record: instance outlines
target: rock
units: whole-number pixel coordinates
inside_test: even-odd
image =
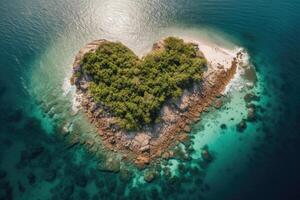
[[[134,150],[139,150],[140,152],[144,152],[149,150],[150,148],[149,144],[150,142],[151,137],[148,134],[144,133],[139,133],[141,134],[137,134],[134,138],[131,144],[131,147],[130,148]]]
[[[255,107],[250,107],[248,108],[247,119],[249,121],[255,121],[256,117],[256,112]]]
[[[118,159],[110,157],[111,158],[106,159],[105,163],[103,164],[99,164],[98,167],[101,171],[103,171],[117,173],[120,171],[120,161]]]
[[[139,149],[141,152],[149,152],[150,150],[150,145],[146,145],[142,147]]]
[[[217,99],[214,104],[214,107],[217,109],[221,108],[222,104],[222,101],[219,99]]]
[[[247,88],[252,89],[254,87],[254,83],[251,82],[247,82],[246,84]]]
[[[121,168],[119,176],[121,181],[128,182],[132,177],[132,172],[130,170],[123,168]]]
[[[164,169],[163,167],[163,173],[166,178],[170,178],[172,174],[171,175],[171,171],[169,167],[165,167]]]
[[[179,136],[179,141],[183,142],[181,143],[185,143],[189,142],[189,135],[185,133],[181,133]]]
[[[189,154],[190,154],[194,152],[195,150],[192,144],[190,144],[189,146],[188,144],[187,151]]]
[[[214,159],[213,158],[210,152],[209,151],[208,146],[204,146],[202,149],[201,154],[201,156],[204,161],[209,163],[210,162]]]
[[[71,138],[69,144],[67,148],[70,149],[77,145],[78,143],[79,145],[79,140],[77,136],[75,136]]]
[[[44,147],[40,146],[36,146],[38,147],[34,147],[30,148],[23,153],[22,151],[22,156],[27,157],[27,159],[32,160],[30,159],[35,159],[37,157],[44,151]]]
[[[170,158],[170,156],[169,152],[164,152],[161,157],[164,159],[166,159],[166,160]]]
[[[61,131],[63,135],[64,136],[68,135],[70,132],[70,128],[72,125],[72,123],[68,122],[66,123],[62,126]]]
[[[147,170],[144,174],[144,180],[149,183],[153,181],[154,180],[156,176],[156,172],[153,170]]]
[[[143,155],[139,155],[134,162],[135,162],[136,165],[141,169],[142,169],[147,165],[149,164],[150,160],[149,156]]]
[[[188,125],[186,125],[183,130],[187,133],[189,133],[191,130],[190,126]]]
[[[220,125],[221,129],[224,129],[222,130],[226,129],[227,129],[227,128],[226,124],[222,124]]]
[[[85,92],[86,90],[87,92],[87,90],[89,86],[90,85],[86,82],[84,82],[80,84],[80,89]]]
[[[238,132],[243,132],[247,127],[246,120],[244,119],[243,118],[239,124],[238,123],[236,127]]]
[[[261,98],[253,93],[249,93],[245,95],[244,98],[245,102],[248,103],[252,101],[259,101],[260,99]]]
[[[178,146],[174,148],[174,156],[177,158],[181,160],[188,160],[189,158],[188,154],[186,153],[184,149]]]
[[[181,163],[178,165],[178,170],[180,174],[185,174],[187,171],[187,169],[185,165]]]
[[[109,143],[113,145],[114,143],[115,145],[116,141],[114,137],[110,137],[108,140]]]

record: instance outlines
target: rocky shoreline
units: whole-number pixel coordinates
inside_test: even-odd
[[[147,165],[160,158],[167,159],[174,157],[174,153],[171,149],[180,143],[185,143],[189,141],[189,133],[194,122],[199,120],[201,113],[207,111],[211,105],[218,109],[222,106],[222,101],[220,98],[225,88],[236,72],[238,66],[242,59],[243,55],[242,51],[237,52],[228,62],[230,62],[227,67],[219,63],[215,63],[208,61],[208,66],[203,75],[203,81],[199,84],[194,86],[188,90],[185,90],[181,98],[176,101],[169,101],[162,107],[160,116],[161,122],[151,126],[144,127],[143,130],[135,132],[126,132],[113,125],[114,117],[109,114],[104,112],[102,107],[94,102],[92,98],[88,93],[88,77],[80,76],[75,76],[76,73],[81,72],[80,62],[86,53],[95,51],[105,40],[95,40],[82,48],[76,56],[73,65],[73,75],[71,79],[71,84],[76,85],[77,99],[80,103],[83,110],[87,115],[92,123],[99,129],[98,133],[101,137],[105,146],[110,150],[122,154],[122,158],[135,164],[140,168],[144,168]],[[153,45],[152,51],[158,50],[164,48],[163,39]],[[194,44],[197,48],[199,45],[195,43]],[[200,55],[203,52],[198,51]]]

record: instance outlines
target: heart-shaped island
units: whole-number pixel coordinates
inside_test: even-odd
[[[200,51],[202,45],[192,42],[187,42],[177,37],[167,37],[153,45],[152,51],[141,59],[128,48],[120,42],[112,42],[105,40],[97,40],[90,43],[80,50],[75,59],[71,83],[76,86],[82,108],[87,114],[92,123],[98,128],[104,144],[109,149],[123,154],[125,158],[142,167],[159,158],[169,159],[173,156],[170,149],[180,142],[187,142],[189,139],[190,125],[199,119],[201,111],[206,111],[211,104],[218,109],[222,103],[219,97],[235,73],[239,60],[242,56],[242,51],[234,55],[230,55],[221,49],[213,48],[209,49],[205,44],[202,47],[205,52]],[[218,62],[218,59],[212,59],[217,56],[221,56],[226,59],[224,63]],[[210,54],[205,55],[209,50]]]

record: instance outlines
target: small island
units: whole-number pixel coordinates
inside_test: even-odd
[[[75,59],[73,66],[73,74],[70,82],[76,86],[78,96],[77,98],[90,120],[99,129],[98,133],[102,138],[104,145],[111,150],[123,154],[123,158],[128,160],[142,168],[160,158],[168,159],[173,156],[171,148],[179,143],[188,141],[192,123],[199,120],[200,114],[211,106],[219,109],[223,103],[220,99],[225,88],[235,73],[239,60],[243,55],[241,51],[233,55],[229,54],[221,49],[215,48],[174,37],[167,37],[153,45],[152,51],[144,57],[140,58],[134,54],[131,50],[121,43],[104,40],[97,40],[90,43],[80,50]],[[213,58],[221,55],[221,60]]]

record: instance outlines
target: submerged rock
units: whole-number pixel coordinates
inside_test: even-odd
[[[213,158],[209,150],[207,145],[206,145],[202,148],[201,155],[202,159],[206,162],[209,163],[213,160]]]
[[[156,175],[157,175],[155,171],[151,169],[147,170],[146,170],[144,174],[144,180],[149,183],[153,181],[155,179]]]
[[[56,171],[54,170],[46,170],[45,175],[44,173],[44,177],[45,181],[49,182],[53,182],[55,180],[56,176]]]
[[[42,152],[43,154],[44,148],[45,147],[39,146],[35,147],[32,147],[27,150],[26,149],[23,153],[22,151],[22,156],[23,156],[28,159],[30,159],[28,160],[34,159],[40,155]]]
[[[248,106],[247,120],[250,121],[255,121],[256,119],[256,111],[255,106],[250,106],[249,108]]]
[[[163,168],[163,173],[166,178],[170,178],[172,176],[171,171],[172,170],[168,167],[164,167],[166,168]]]
[[[225,129],[227,129],[227,125],[226,124],[222,124],[221,123],[220,128],[224,130]]]
[[[185,174],[187,171],[187,169],[185,165],[181,163],[178,165],[179,174],[180,173],[181,174]]]
[[[252,101],[259,101],[260,99],[261,98],[253,93],[247,93],[244,97],[244,99],[246,103],[250,103]]]
[[[236,128],[238,132],[243,132],[247,127],[246,120],[244,119],[243,118],[239,124],[237,124]]]
[[[105,162],[104,164],[99,164],[98,167],[101,171],[103,171],[117,173],[120,171],[120,161],[118,159],[114,158],[108,158]]]
[[[127,182],[131,179],[133,175],[131,171],[125,168],[121,168],[119,176],[121,181]]]
[[[169,152],[166,152],[162,153],[161,157],[164,159],[168,160],[170,157],[170,153]]]

